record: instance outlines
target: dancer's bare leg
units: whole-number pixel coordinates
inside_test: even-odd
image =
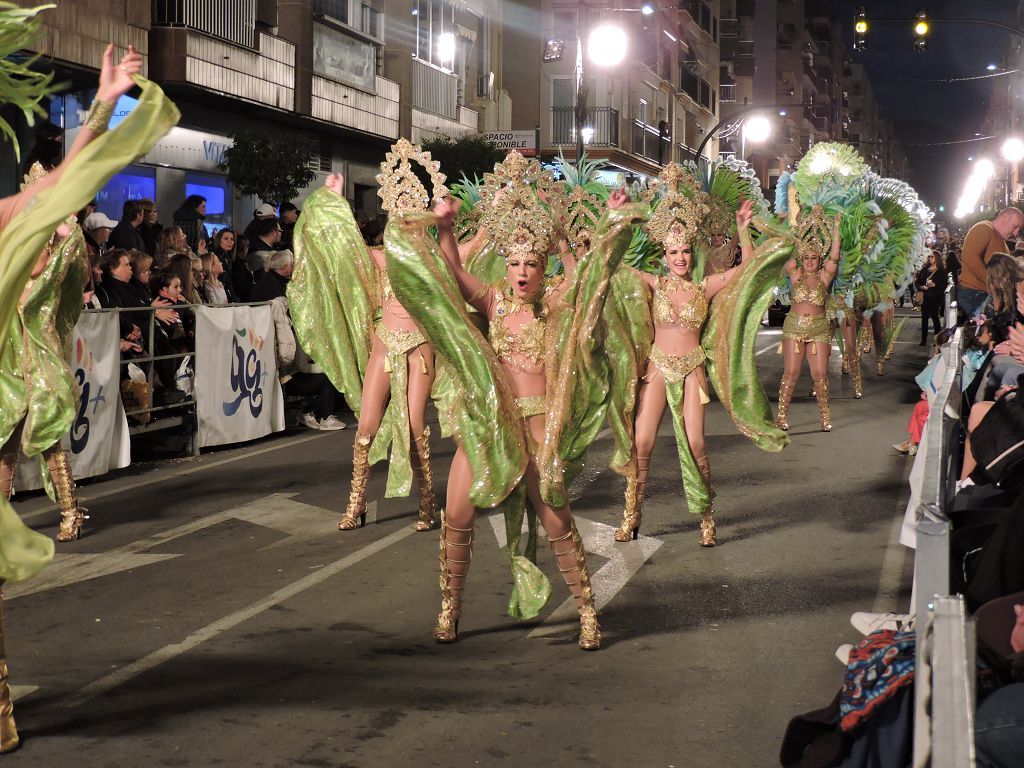
[[[429,430],[425,422],[426,405],[429,399],[435,376],[435,364],[433,351],[429,344],[422,344],[407,354],[408,376],[408,388],[407,397],[411,439],[410,456],[413,472],[419,488],[419,505],[418,518],[415,528],[419,531],[427,531],[437,527],[437,513],[434,495],[430,459]]]

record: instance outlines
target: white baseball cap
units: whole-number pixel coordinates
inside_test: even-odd
[[[90,231],[102,228],[116,228],[117,222],[111,219],[101,212],[94,212],[85,218],[84,223],[84,230]]]
[[[264,203],[257,207],[253,215],[258,218],[270,218],[276,216],[276,211],[273,205]]]

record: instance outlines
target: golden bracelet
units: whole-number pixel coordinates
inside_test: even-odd
[[[114,110],[115,104],[96,99],[92,103],[88,112],[84,123],[84,127],[97,135],[106,132]]]

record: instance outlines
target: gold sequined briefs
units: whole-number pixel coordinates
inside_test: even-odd
[[[663,375],[667,383],[680,383],[691,373],[705,363],[706,357],[703,347],[699,346],[681,356],[667,354],[656,346],[652,346],[649,357],[651,361]]]
[[[826,315],[802,315],[791,311],[787,315],[784,322],[782,339],[808,343],[830,343],[832,332],[831,325]]]
[[[412,330],[388,328],[381,324],[376,328],[376,335],[390,354],[403,355],[428,341],[418,329],[410,329]]]
[[[546,397],[543,395],[529,396],[516,398],[516,403],[524,419],[533,416],[546,414]]]

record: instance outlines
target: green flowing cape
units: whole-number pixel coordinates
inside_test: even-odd
[[[95,139],[70,161],[57,182],[51,187],[42,191],[0,234],[0,328],[9,328],[34,265],[55,229],[72,213],[81,209],[112,176],[147,152],[158,139],[177,123],[180,113],[158,86],[140,77],[135,77],[142,91],[138,104],[117,128]],[[18,581],[31,577],[53,558],[53,541],[25,526],[6,500],[0,499],[0,581]],[[5,335],[0,338],[0,359],[10,336]]]

